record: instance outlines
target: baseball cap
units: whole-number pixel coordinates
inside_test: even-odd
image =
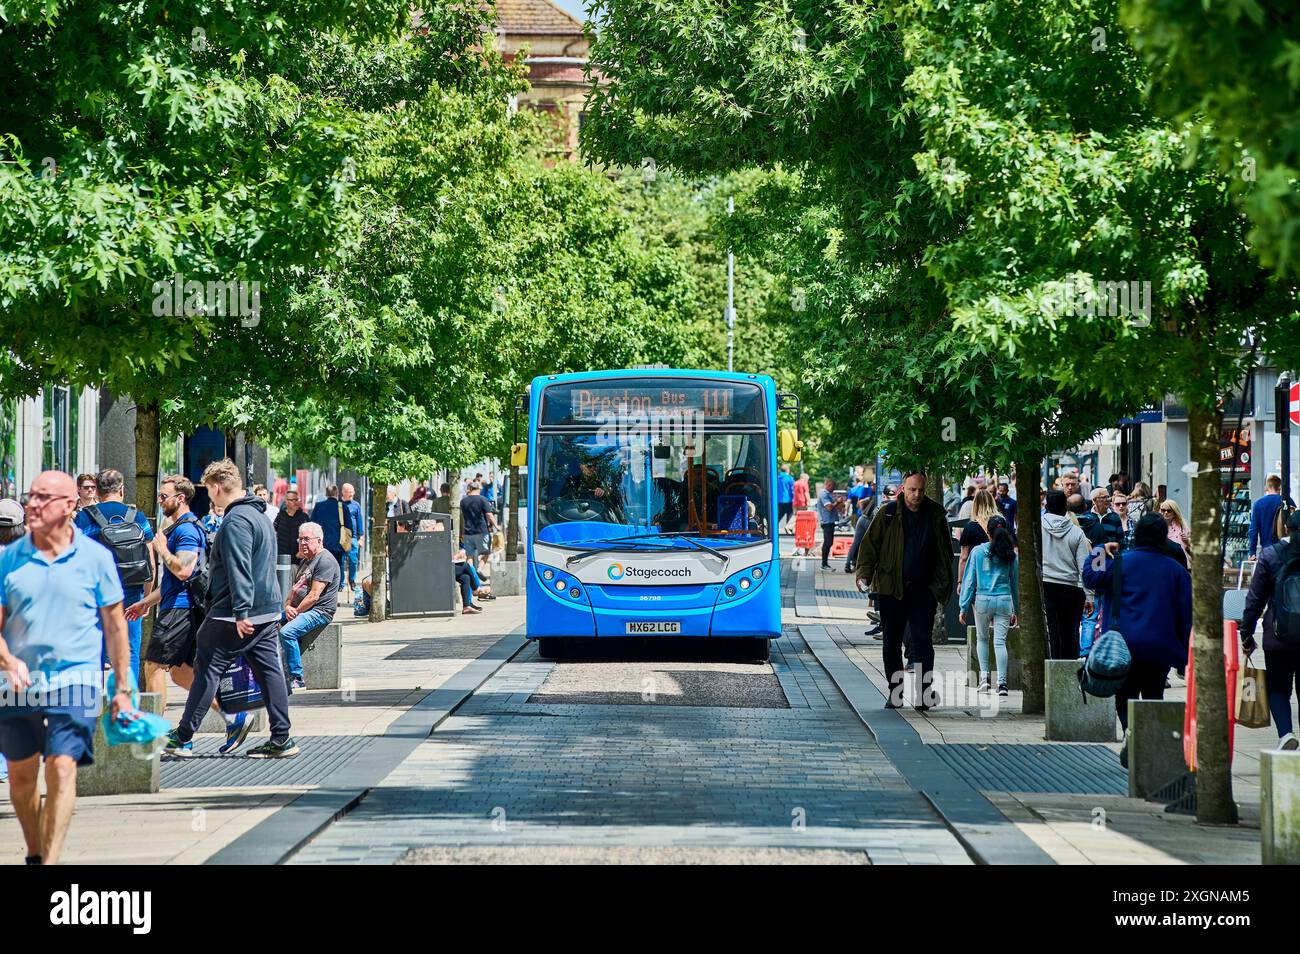
[[[14,500],[6,498],[0,500],[0,526],[14,527],[22,525],[25,521],[24,509]]]

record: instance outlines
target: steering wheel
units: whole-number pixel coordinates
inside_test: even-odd
[[[579,522],[603,520],[608,521],[610,515],[608,505],[604,499],[591,496],[578,496],[553,499],[547,503],[547,513],[553,522]]]

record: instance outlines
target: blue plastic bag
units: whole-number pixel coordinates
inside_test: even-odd
[[[139,710],[139,692],[133,689],[131,695],[136,710],[131,713],[124,713],[114,720],[110,705],[106,705],[102,716],[105,738],[110,746],[132,745],[137,754],[149,759],[162,748],[172,727],[170,723],[160,716]],[[107,696],[110,701],[116,692],[115,674],[110,673],[107,685]]]

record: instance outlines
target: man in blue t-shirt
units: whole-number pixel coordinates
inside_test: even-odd
[[[785,533],[793,532],[788,528],[788,523],[792,515],[793,507],[794,479],[791,474],[789,464],[783,464],[777,478],[778,526],[778,531]]]
[[[1281,478],[1276,475],[1269,475],[1265,482],[1266,492],[1264,496],[1256,500],[1252,506],[1248,532],[1248,556],[1254,558],[1258,550],[1262,551],[1274,545],[1277,541],[1275,524],[1277,515],[1286,503],[1281,495],[1282,487]]]
[[[96,510],[108,523],[120,523],[125,521],[133,508],[124,503],[124,477],[120,471],[113,469],[104,469],[96,477],[100,503],[85,508],[76,514],[76,526],[89,538],[102,544],[101,529],[93,517]],[[134,680],[139,680],[142,625],[140,619],[128,621],[131,672]],[[139,585],[123,585],[124,604],[128,606],[139,601],[153,591],[152,577],[149,582]],[[146,543],[153,540],[154,532],[148,519],[142,511],[135,508],[134,521],[141,527]],[[102,661],[107,662],[106,650]],[[150,549],[151,571],[153,566]]]
[[[75,805],[77,768],[93,764],[93,736],[101,701],[101,647],[107,642],[118,688],[110,703],[113,719],[133,713],[128,641],[122,610],[122,589],[113,556],[87,539],[71,522],[77,499],[77,484],[68,474],[46,470],[32,482],[25,513],[30,533],[4,548],[0,556],[0,738],[0,753],[9,763],[9,795],[25,839],[28,864],[57,864]],[[46,790],[43,801],[39,790],[40,760],[44,757]]]

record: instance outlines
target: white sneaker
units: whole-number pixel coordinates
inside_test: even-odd
[[[978,693],[987,693],[991,691],[991,681],[988,673],[981,673],[980,680],[977,690]]]
[[[1279,740],[1278,747],[1278,751],[1294,751],[1300,749],[1300,738],[1293,733],[1288,733]]]

